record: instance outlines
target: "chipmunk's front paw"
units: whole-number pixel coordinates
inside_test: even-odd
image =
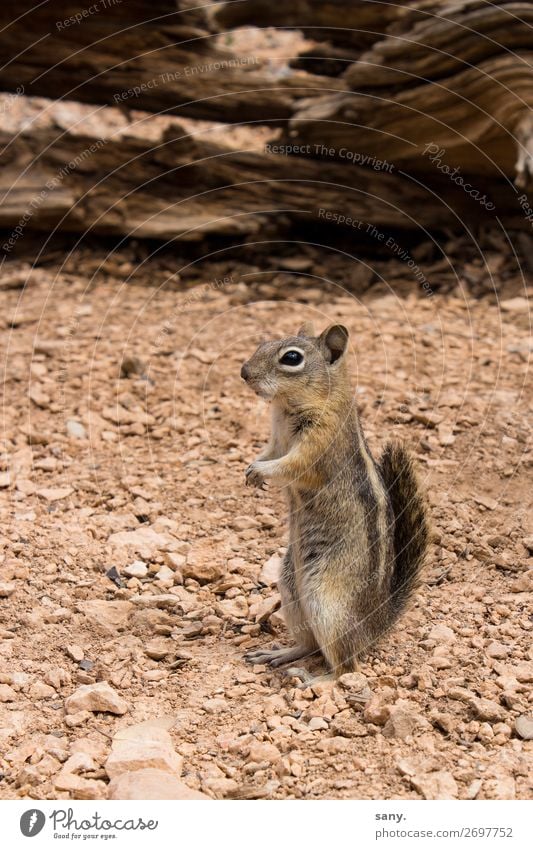
[[[254,462],[248,466],[245,472],[246,484],[248,486],[253,486],[261,489],[265,489],[265,479],[260,469],[260,463]]]

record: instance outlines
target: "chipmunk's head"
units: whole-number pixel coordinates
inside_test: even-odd
[[[344,326],[335,324],[328,327],[319,336],[315,336],[312,325],[304,324],[296,335],[277,341],[265,342],[260,345],[250,359],[245,362],[241,369],[241,376],[258,395],[266,399],[279,401],[288,406],[311,405],[319,398],[326,399],[331,392],[336,378],[343,369],[348,340],[348,331]]]

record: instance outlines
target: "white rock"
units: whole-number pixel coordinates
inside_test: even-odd
[[[121,737],[119,732],[115,737],[112,744],[112,750],[105,764],[105,768],[110,778],[116,778],[124,772],[150,768],[172,773],[180,777],[183,766],[183,758],[174,751],[171,738],[167,731],[161,728],[148,727],[143,724],[127,728],[128,734]]]
[[[78,439],[87,439],[87,433],[84,425],[80,422],[72,419],[68,419],[66,425],[67,433],[71,438]]]
[[[107,712],[119,715],[125,714],[129,709],[126,701],[105,681],[80,686],[74,693],[65,700],[65,710],[67,714],[74,714],[86,710],[97,712]]]
[[[140,560],[136,560],[122,570],[124,575],[128,577],[141,578],[145,577],[148,572],[148,567],[146,563]]]
[[[65,498],[71,495],[74,491],[72,487],[68,486],[64,487],[60,487],[44,488],[37,490],[37,495],[45,500],[49,502],[54,502]]]
[[[264,564],[259,575],[259,582],[265,585],[272,585],[277,583],[279,579],[282,563],[282,558],[277,554],[273,554]]]
[[[108,799],[119,800],[140,800],[144,801],[153,800],[209,800],[207,796],[190,788],[171,773],[166,771],[148,768],[130,772],[126,772],[111,781],[108,788]]]
[[[437,641],[438,642],[451,642],[455,640],[456,636],[453,630],[444,624],[440,623],[434,625],[428,635],[428,639]]]
[[[426,800],[451,799],[456,799],[458,795],[458,787],[454,777],[449,771],[437,771],[429,773],[416,775],[411,777],[411,783]]]

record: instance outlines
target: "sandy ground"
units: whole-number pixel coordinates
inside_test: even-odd
[[[531,604],[533,529],[530,508],[532,452],[528,443],[532,406],[527,357],[532,347],[527,299],[518,290],[498,304],[495,297],[468,298],[461,281],[446,293],[429,296],[409,280],[389,291],[382,284],[360,296],[342,289],[351,269],[336,266],[330,287],[302,276],[321,259],[292,253],[275,278],[226,260],[182,273],[168,258],[139,264],[126,248],[118,257],[78,250],[60,267],[53,264],[31,271],[27,287],[0,291],[5,393],[0,444],[0,794],[2,798],[106,798],[110,769],[106,766],[112,740],[119,729],[148,720],[170,731],[186,785],[216,798],[525,798],[531,795],[531,729],[533,665]],[[350,328],[355,385],[369,442],[376,452],[392,434],[405,440],[415,454],[430,500],[435,534],[424,583],[410,611],[361,666],[363,677],[304,689],[278,672],[244,664],[245,650],[288,640],[279,611],[274,576],[286,533],[282,494],[246,489],[243,474],[268,434],[268,413],[240,381],[239,368],[261,338],[289,334],[305,319],[342,321]],[[82,686],[107,680],[124,714],[70,708],[64,701]],[[13,261],[3,266],[2,281],[27,271]]]

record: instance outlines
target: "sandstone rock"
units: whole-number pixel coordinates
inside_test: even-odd
[[[514,675],[519,682],[524,683],[528,683],[533,682],[533,661],[524,661],[513,668]]]
[[[4,489],[9,487],[11,484],[11,476],[10,472],[0,472],[0,489]]]
[[[247,760],[250,762],[261,763],[265,762],[270,763],[275,763],[281,759],[281,753],[277,747],[271,743],[255,741],[250,747]]]
[[[86,710],[82,710],[75,713],[70,714],[65,717],[65,723],[67,726],[72,728],[81,726],[86,722],[94,716],[91,711]]]
[[[66,425],[67,434],[72,438],[82,440],[87,438],[87,433],[84,425],[80,422],[72,419],[68,419]]]
[[[0,598],[6,598],[10,596],[15,592],[16,588],[16,584],[12,582],[6,582],[2,581],[0,584]]]
[[[161,770],[148,768],[130,772],[125,772],[110,782],[108,789],[108,799],[117,800],[209,800],[206,795],[190,788],[171,773]]]
[[[127,626],[129,616],[133,609],[133,605],[127,601],[120,601],[90,600],[89,601],[79,602],[77,607],[93,625],[109,634],[114,634],[118,631],[124,630]]]
[[[204,780],[202,786],[217,798],[220,799],[233,795],[239,790],[239,783],[233,779],[222,777],[212,777]]]
[[[105,764],[105,768],[110,778],[115,778],[127,771],[135,771],[141,769],[155,769],[172,773],[178,776],[182,774],[183,758],[174,751],[171,738],[167,731],[161,728],[148,727],[141,724],[127,729],[127,734],[121,736],[120,731],[115,737],[112,744],[112,750]]]
[[[71,659],[77,663],[78,663],[84,659],[84,653],[83,649],[79,646],[75,644],[68,644],[66,647],[66,652]]]
[[[521,296],[517,296],[513,298],[504,300],[500,302],[500,307],[502,311],[508,312],[523,313],[527,314],[531,308],[530,301],[526,298]]]
[[[421,793],[426,800],[450,799],[456,799],[458,795],[458,787],[454,777],[449,771],[438,771],[429,773],[411,776],[411,782],[417,791]]]
[[[108,544],[113,546],[131,548],[139,554],[144,560],[152,560],[159,552],[166,551],[173,547],[174,542],[170,536],[166,534],[157,532],[149,526],[143,526],[131,531],[121,531],[111,534],[108,539]]]
[[[236,619],[245,618],[248,616],[248,602],[244,596],[238,596],[232,599],[224,599],[215,605],[215,610],[217,614],[225,618],[238,618]]]
[[[487,646],[486,650],[486,654],[490,657],[496,659],[504,659],[509,655],[510,651],[509,647],[499,642],[492,642]]]
[[[498,501],[488,496],[480,495],[474,495],[473,498],[476,503],[484,507],[489,510],[495,510],[498,506]]]
[[[533,740],[533,715],[520,715],[515,722],[515,729],[518,736],[525,740]]]
[[[456,638],[454,631],[443,623],[438,623],[431,629],[428,635],[428,639],[433,640],[439,643],[444,642],[453,642]]]
[[[343,752],[350,748],[352,744],[348,738],[344,736],[336,736],[323,739],[318,743],[317,748],[327,754],[338,754]]]
[[[266,585],[266,586],[276,584],[279,579],[282,563],[282,558],[277,554],[273,554],[264,564],[261,569],[258,579],[260,583]]]
[[[266,621],[272,613],[280,607],[281,599],[279,593],[275,593],[267,597],[259,596],[252,596],[248,616],[258,623]]]
[[[512,776],[504,775],[493,779],[488,779],[483,782],[483,794],[486,799],[497,800],[512,800],[516,798],[516,794],[515,781]]]
[[[17,697],[15,690],[10,686],[6,684],[0,684],[0,702],[6,703],[15,701]]]
[[[148,568],[146,564],[142,561],[137,560],[122,569],[123,574],[128,577],[143,578],[148,574]]]
[[[69,496],[74,492],[73,488],[69,486],[59,487],[44,488],[37,490],[37,495],[45,500],[49,502],[53,502],[61,500]]]
[[[226,569],[223,563],[216,560],[213,553],[194,549],[187,554],[186,562],[181,568],[184,578],[193,578],[201,583],[211,583],[223,577],[226,573]]]
[[[474,712],[477,718],[483,721],[494,722],[505,721],[508,715],[506,709],[497,703],[489,699],[473,697],[467,702]]]
[[[65,700],[65,710],[67,714],[74,714],[80,711],[107,712],[119,715],[125,714],[128,710],[128,704],[105,680],[97,683],[80,686],[74,693]]]
[[[398,704],[391,708],[390,716],[385,725],[382,732],[384,737],[400,739],[405,740],[408,736],[412,735],[417,728],[424,724],[422,717],[415,713],[412,708],[407,705]]]
[[[186,559],[185,555],[179,553],[173,552],[167,552],[164,556],[165,562],[169,568],[175,571],[179,571],[182,570],[186,563]]]
[[[164,638],[158,638],[156,637],[148,642],[145,647],[145,652],[147,656],[154,660],[162,660],[169,654],[175,645],[176,644]]]
[[[48,699],[56,696],[56,691],[53,687],[46,684],[42,682],[36,681],[30,688],[29,694],[31,698],[37,700],[44,699]]]
[[[170,581],[172,584],[174,581],[174,571],[167,566],[163,565],[156,574],[156,579],[160,581]]]
[[[390,695],[374,694],[367,703],[364,710],[364,717],[366,721],[379,726],[384,726],[389,718],[391,709],[390,701],[394,698],[394,694]]]

